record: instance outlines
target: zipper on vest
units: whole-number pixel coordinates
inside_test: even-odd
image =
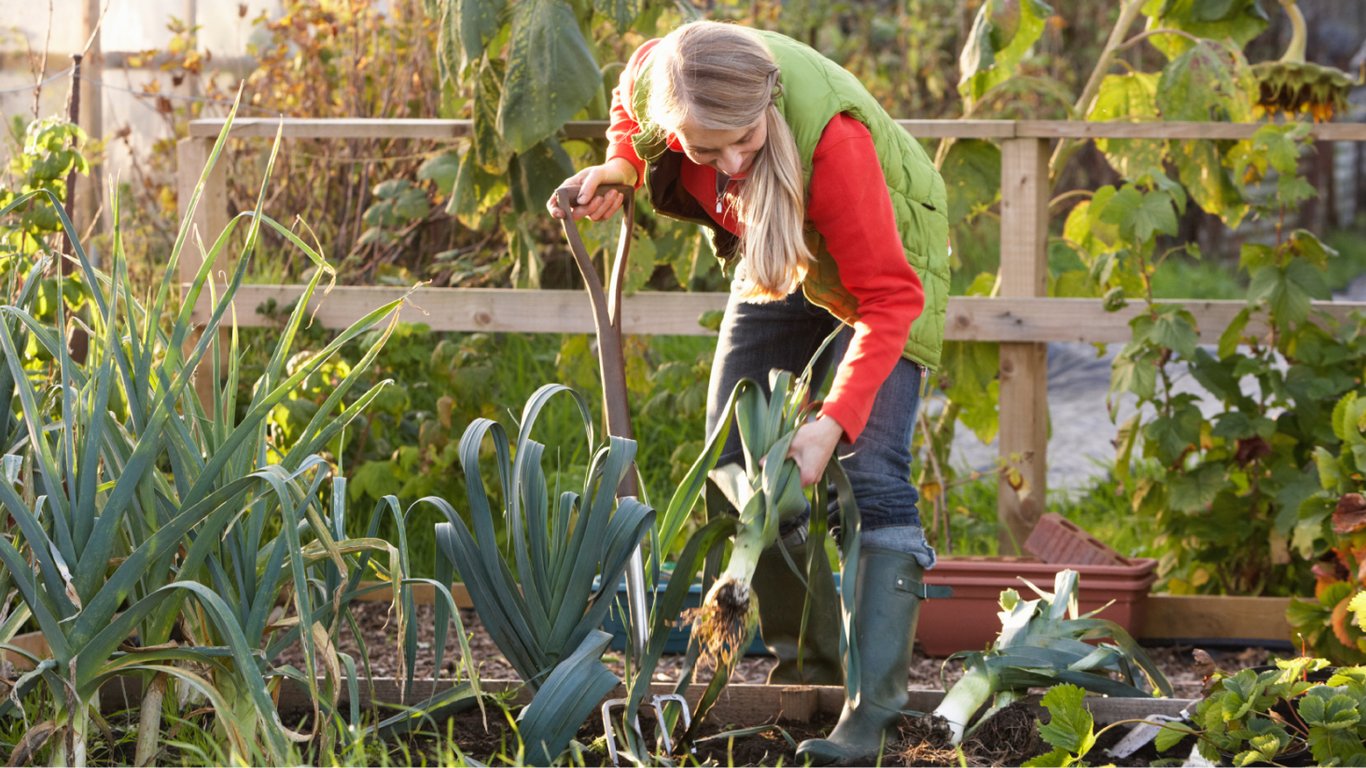
[[[729,177],[717,170],[716,175],[716,196],[715,211],[718,215],[722,213],[722,201],[729,181]]]

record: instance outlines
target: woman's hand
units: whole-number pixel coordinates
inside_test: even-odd
[[[800,472],[802,487],[810,486],[820,479],[843,433],[843,428],[832,417],[820,416],[814,420],[807,422],[799,427],[788,452],[788,456],[796,461]]]
[[[570,214],[575,221],[586,217],[593,221],[603,221],[614,215],[621,207],[624,201],[623,195],[618,191],[609,191],[602,195],[594,197],[598,187],[603,184],[621,184],[633,187],[636,181],[636,169],[623,158],[613,158],[606,163],[585,168],[565,181],[560,187],[577,186],[580,191]],[[546,206],[554,218],[565,218],[565,212],[561,210],[556,195],[552,195]]]

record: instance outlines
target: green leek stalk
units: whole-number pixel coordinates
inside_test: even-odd
[[[959,654],[965,665],[965,675],[951,687],[930,717],[943,719],[951,732],[951,743],[956,745],[979,724],[1035,687],[1047,687],[1069,682],[1094,692],[1112,696],[1141,697],[1172,694],[1170,684],[1143,650],[1123,628],[1111,621],[1093,618],[1096,612],[1079,616],[1077,604],[1079,577],[1076,571],[1063,570],[1056,574],[1053,593],[1047,593],[1026,582],[1040,597],[1025,602],[1013,588],[1003,591],[1000,599],[1002,630],[987,651]],[[1138,677],[1144,678],[1148,691],[1135,684]],[[990,706],[979,716],[975,714],[990,702]]]
[[[734,463],[714,469],[707,475],[740,515],[726,567],[709,590],[701,607],[685,612],[683,619],[692,623],[694,635],[698,640],[702,662],[719,670],[728,670],[745,650],[758,624],[758,601],[750,587],[761,553],[777,542],[780,523],[804,514],[808,508],[796,462],[786,456],[797,429],[811,411],[806,401],[809,375],[794,379],[789,372],[774,372],[768,403],[757,387],[743,382],[736,388],[741,395],[734,404],[748,469]]]

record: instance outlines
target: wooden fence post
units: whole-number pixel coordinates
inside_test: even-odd
[[[181,252],[178,268],[182,285],[192,282],[203,263],[200,246],[201,240],[205,249],[209,248],[228,224],[227,196],[225,167],[220,164],[209,174],[194,214],[193,225]],[[177,147],[177,197],[180,220],[184,221],[196,186],[211,154],[215,139],[190,136],[180,141]],[[196,375],[195,386],[201,402],[207,410],[212,402],[212,388],[216,385],[208,374]],[[200,321],[207,318],[209,311],[209,291],[201,293],[194,317]],[[209,279],[218,281],[222,266],[221,261]],[[220,355],[226,355],[228,351],[225,344],[220,344]],[[197,343],[198,337],[196,333],[190,337],[189,344]],[[221,296],[223,283],[217,285],[217,293]]]
[[[999,482],[998,510],[1000,554],[1019,554],[1026,538],[1043,512],[1046,492],[1046,461],[1048,414],[1047,391],[1047,344],[1038,343],[1001,343],[999,348],[1000,384],[1000,410],[999,455],[1006,469]],[[1041,297],[1046,295],[1047,260],[1047,210],[1049,198],[1048,141],[1042,138],[1015,138],[1002,141],[1002,172],[1000,297],[1011,298]]]

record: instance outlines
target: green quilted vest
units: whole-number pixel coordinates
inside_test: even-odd
[[[922,282],[926,301],[922,315],[913,323],[903,356],[933,369],[938,366],[942,349],[949,281],[948,229],[946,195],[943,181],[924,149],[893,120],[853,75],[807,46],[777,33],[757,32],[779,65],[782,90],[776,105],[792,131],[809,185],[812,157],[825,128],[834,115],[847,113],[864,124],[870,131],[891,196],[905,255]],[[684,191],[678,176],[683,154],[668,150],[664,132],[647,118],[650,63],[648,59],[635,83],[632,108],[642,128],[633,141],[636,153],[648,163],[647,182],[653,206],[661,213],[708,226],[718,256],[727,264],[738,254],[738,238],[715,223],[696,200]],[[815,258],[802,285],[805,296],[848,324],[858,320],[857,301],[840,280],[837,266],[820,235],[808,225],[805,238]]]

